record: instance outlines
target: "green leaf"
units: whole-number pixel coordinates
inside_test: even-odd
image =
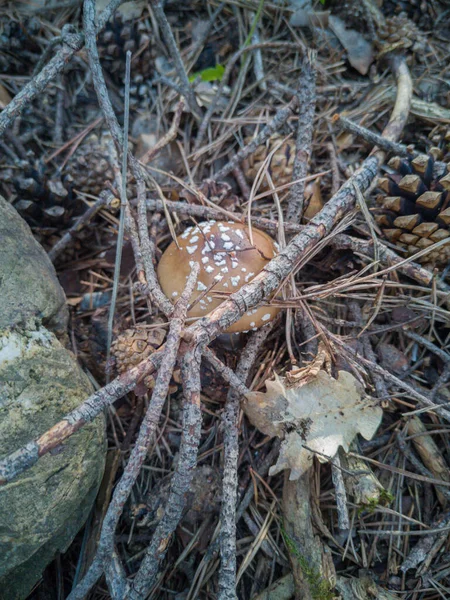
[[[190,76],[189,79],[190,82],[194,81],[199,75],[203,81],[211,82],[212,81],[221,81],[225,70],[224,65],[218,64],[214,67],[210,67],[203,70],[195,73]]]

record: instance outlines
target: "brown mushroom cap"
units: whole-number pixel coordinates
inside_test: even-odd
[[[207,221],[186,229],[184,233],[177,238],[178,248],[176,243],[172,242],[161,257],[157,271],[162,290],[173,303],[178,299],[183,290],[193,262],[198,262],[201,266],[196,288],[190,300],[191,303],[201,297],[188,313],[188,317],[204,317],[223,302],[223,298],[214,297],[215,292],[232,294],[245,284],[251,281],[277,253],[277,245],[271,237],[262,231],[252,227],[253,245],[249,237],[249,230],[247,226],[232,222]],[[249,311],[228,329],[228,334],[257,329],[272,320],[280,309],[272,306],[263,306]]]

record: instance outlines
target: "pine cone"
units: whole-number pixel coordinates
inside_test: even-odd
[[[162,326],[148,328],[140,328],[136,327],[126,330],[115,339],[111,346],[111,356],[115,358],[115,363],[116,369],[119,374],[123,373],[135,366],[148,357],[161,346],[164,341],[166,334],[166,329]],[[172,384],[169,388],[170,393],[176,391],[180,380],[179,375],[179,370],[177,369],[173,372]],[[144,379],[144,384],[146,388],[151,389],[154,387],[155,380],[153,376],[149,376]],[[156,320],[153,323],[162,325],[164,321]]]
[[[65,170],[65,174],[70,177],[74,189],[95,195],[97,195],[104,189],[107,181],[114,182],[114,173],[111,162],[109,145],[110,139],[109,134],[103,134],[99,136],[92,134],[82,144],[68,162]]]
[[[407,49],[414,53],[420,54],[426,51],[428,47],[427,41],[415,23],[409,19],[405,13],[386,19],[386,25],[378,30],[379,36],[380,55],[399,50],[403,51]]]
[[[450,237],[450,181],[449,164],[447,170],[436,175],[437,170],[432,155],[420,155],[417,157],[408,159],[397,157],[391,159],[388,164],[396,172],[378,180],[378,187],[385,192],[377,197],[377,202],[382,208],[382,212],[375,217],[386,238],[405,250],[409,256],[443,239]],[[450,242],[419,258],[419,262],[444,267],[450,260]]]
[[[434,19],[436,19],[437,14],[432,4],[426,0],[386,0],[383,4],[383,11],[386,17],[403,13],[405,13],[408,18],[416,23],[420,24],[421,28],[427,30],[429,29]]]
[[[151,42],[151,34],[144,20],[139,19],[127,20],[120,13],[116,13],[115,19],[108,22],[98,37],[98,49],[102,65],[116,84],[122,87],[124,83],[125,72],[126,52],[130,50],[133,56],[132,73],[141,77],[142,81],[150,78],[152,74],[155,56],[155,49]]]
[[[275,152],[272,157],[268,170],[273,180],[274,185],[278,187],[291,182],[295,155],[295,141],[290,138],[282,142],[283,138],[280,134],[274,134],[265,144],[258,147],[253,154],[243,161],[243,165],[244,173],[250,182],[252,183],[256,177],[258,172],[268,155],[278,146],[280,146]],[[268,189],[267,181],[263,178],[260,189],[264,191]],[[246,144],[251,142],[253,138],[248,138],[245,140]]]
[[[67,225],[72,216],[80,214],[83,210],[83,206],[74,198],[66,178],[61,178],[55,174],[47,173],[48,169],[38,164],[34,166],[24,161],[21,165],[19,176],[15,173],[11,179],[11,183],[13,184],[17,197],[13,204],[16,209],[32,228],[48,228],[48,233]],[[3,174],[7,173],[6,169]]]

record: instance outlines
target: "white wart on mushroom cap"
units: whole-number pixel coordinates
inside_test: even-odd
[[[191,298],[190,303],[200,298],[189,312],[188,317],[204,317],[223,302],[223,298],[214,297],[214,291],[231,294],[253,279],[277,253],[279,247],[272,238],[263,231],[252,228],[253,245],[250,239],[248,226],[232,222],[224,222],[208,221],[186,229],[177,239],[178,245],[173,241],[161,257],[157,271],[162,290],[171,301],[175,302],[182,293],[193,263],[198,262],[201,266],[196,288]],[[281,309],[270,306],[263,306],[249,311],[226,331],[230,333],[255,330],[271,321]]]

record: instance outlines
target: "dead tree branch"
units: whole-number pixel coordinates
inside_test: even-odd
[[[155,583],[160,563],[166,554],[172,535],[180,520],[185,503],[185,494],[189,489],[197,462],[197,455],[201,432],[200,369],[201,351],[199,346],[195,347],[191,346],[185,351],[182,361],[182,377],[184,397],[182,432],[178,465],[172,478],[170,491],[164,515],[157,527],[138,572],[132,583],[126,600],[144,600]]]
[[[292,180],[295,182],[290,189],[287,212],[287,221],[300,222],[304,209],[304,197],[305,183],[304,179],[307,175],[312,151],[312,140],[316,103],[316,72],[315,65],[316,57],[314,51],[308,51],[302,60],[298,87],[296,95],[298,108],[300,107],[298,119],[296,143],[296,152],[294,162]]]
[[[236,519],[238,477],[239,437],[238,424],[241,394],[235,389],[230,389],[228,394],[223,417],[224,443],[224,466],[222,490],[220,545],[221,562],[219,574],[219,586],[218,600],[236,600]],[[271,324],[256,332],[250,339],[242,352],[236,372],[236,376],[242,381],[246,381],[256,360],[258,352],[272,330],[273,324],[279,322],[275,319]]]
[[[40,94],[44,91],[48,84],[56,78],[64,69],[73,56],[77,52],[83,47],[84,39],[84,35],[73,33],[72,26],[68,25],[63,27],[62,43],[61,47],[56,54],[49,62],[13,99],[0,114],[0,139],[15,118],[20,115],[28,104]],[[124,0],[111,0],[98,19],[98,25],[96,28],[96,34],[102,30],[117,8]]]
[[[174,310],[164,352],[150,403],[128,462],[123,474],[114,491],[112,499],[102,525],[102,530],[95,558],[84,578],[70,594],[68,600],[82,600],[93,586],[109,564],[114,548],[114,534],[126,501],[137,478],[150,446],[153,440],[155,431],[159,421],[161,412],[168,393],[169,386],[179,347],[188,305],[199,271],[199,264],[195,263],[188,279],[184,290]]]

